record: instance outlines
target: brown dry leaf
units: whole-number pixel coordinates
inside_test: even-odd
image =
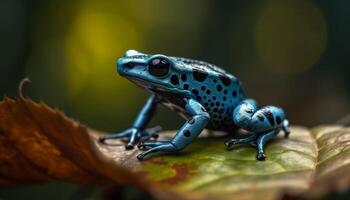
[[[92,144],[94,139],[90,136],[96,134],[93,130],[89,130],[84,126],[68,118],[61,112],[56,109],[50,108],[43,103],[37,104],[28,99],[18,98],[14,100],[5,97],[0,104],[0,146],[1,150],[0,159],[1,165],[0,170],[1,182],[5,184],[31,183],[40,181],[57,180],[67,181],[79,183],[96,183],[112,181],[116,183],[126,184],[129,177],[134,176],[129,171],[118,165],[111,165],[102,159]],[[139,184],[138,178],[132,184]]]
[[[322,126],[311,130],[301,127],[292,127],[291,139],[278,138],[267,146],[267,153],[269,157],[266,162],[255,161],[255,149],[248,146],[238,146],[231,151],[224,150],[223,141],[227,139],[219,133],[215,133],[209,137],[207,132],[182,152],[155,156],[143,162],[136,161],[136,156],[139,150],[125,151],[124,144],[118,140],[113,141],[108,145],[104,145],[97,142],[97,137],[103,133],[90,129],[67,117],[60,111],[50,108],[42,103],[38,104],[21,97],[14,100],[6,98],[0,103],[0,184],[5,185],[39,182],[53,180],[59,180],[80,183],[109,184],[132,184],[148,192],[156,198],[161,199],[256,199],[279,199],[286,195],[296,196],[303,195],[313,196],[322,194],[331,190],[348,188],[350,179],[350,157],[348,145],[350,141],[350,129],[339,126]],[[172,136],[175,132],[161,133],[161,140]]]

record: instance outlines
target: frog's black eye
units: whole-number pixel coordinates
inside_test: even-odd
[[[148,69],[150,74],[154,76],[161,77],[167,75],[169,71],[170,65],[168,61],[168,60],[161,58],[155,58],[151,60],[149,64],[149,68]]]

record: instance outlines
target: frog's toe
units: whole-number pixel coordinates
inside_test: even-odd
[[[145,151],[146,149],[146,147],[143,143],[142,141],[137,147],[140,151]]]
[[[98,139],[98,142],[103,143],[105,143],[106,138],[104,136],[100,136]]]
[[[124,138],[128,136],[128,133],[124,132],[121,133],[108,135],[104,135],[99,137],[98,140],[100,143],[104,143],[105,145],[106,141],[106,140],[117,139]]]
[[[138,155],[137,158],[139,160],[143,160],[144,157],[148,155],[153,154],[157,152],[175,152],[181,149],[178,148],[172,143],[168,141],[162,141],[160,142],[146,142],[138,146],[145,146],[150,147],[150,148]]]
[[[246,138],[236,139],[232,139],[226,142],[225,141],[225,145],[229,148],[233,146],[233,145],[240,144],[247,144],[251,142],[254,142],[256,140],[257,136],[258,135],[254,134]]]
[[[236,139],[232,139],[228,141],[227,141],[224,143],[227,148],[229,148],[236,144],[237,142],[237,140]]]
[[[131,150],[134,149],[135,144],[136,146],[135,142],[136,144],[135,140],[131,140],[125,145],[125,149],[127,150]]]
[[[257,157],[256,155],[257,160],[262,161],[264,161],[266,158],[266,154],[265,156],[264,152],[258,152]]]
[[[126,151],[127,150],[130,150],[134,148],[134,145],[129,143],[125,146]]]
[[[138,155],[137,154],[137,158],[140,162],[141,161],[144,159],[145,155],[142,153]]]
[[[138,145],[138,147],[140,150],[145,148],[147,147],[152,147],[150,148],[155,147],[162,145],[166,143],[165,141],[157,141],[155,142],[143,142]]]

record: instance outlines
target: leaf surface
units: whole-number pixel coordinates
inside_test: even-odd
[[[233,136],[217,132],[204,131],[199,138],[184,150],[175,154],[158,154],[142,162],[136,161],[136,155],[141,152],[137,149],[126,151],[123,142],[119,140],[112,141],[107,145],[97,142],[98,136],[105,133],[91,129],[67,117],[60,111],[49,107],[42,103],[38,104],[28,99],[20,98],[13,99],[5,98],[0,104],[0,185],[11,185],[56,180],[81,183],[134,185],[148,192],[156,198],[165,199],[280,199],[285,195],[296,196],[304,195],[309,196],[318,196],[330,191],[348,188],[350,179],[350,156],[349,152],[350,134],[350,128],[332,125],[316,127],[310,130],[304,127],[292,126],[290,139],[283,139],[282,134],[267,145],[266,151],[268,158],[263,162],[255,160],[256,151],[253,147],[246,145],[239,145],[230,150],[225,149],[222,143]],[[174,135],[175,131],[162,132],[159,140],[168,139]]]

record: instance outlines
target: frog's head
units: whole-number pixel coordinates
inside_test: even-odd
[[[128,50],[125,54],[125,56],[118,59],[117,64],[117,70],[120,75],[125,77],[133,82],[139,86],[145,88],[154,92],[167,92],[181,94],[185,95],[190,94],[189,91],[182,89],[179,84],[180,80],[180,76],[186,72],[182,69],[181,65],[177,62],[175,57],[169,57],[161,54],[151,55],[141,53],[134,50]]]

